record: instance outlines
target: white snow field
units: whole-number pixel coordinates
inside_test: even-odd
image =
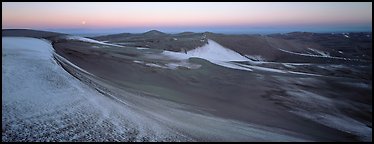
[[[2,37],[2,76],[2,141],[199,141],[306,141],[312,140],[306,136],[283,130],[234,121],[185,111],[186,107],[182,105],[157,99],[153,99],[123,91],[121,93],[126,97],[117,97],[110,95],[105,95],[99,88],[90,87],[65,71],[53,58],[55,54],[51,45],[48,41],[34,38],[20,37]],[[95,90],[99,89],[101,93]]]

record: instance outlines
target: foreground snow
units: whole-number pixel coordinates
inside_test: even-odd
[[[146,138],[156,140],[167,139],[163,135],[173,138],[173,134],[165,131],[161,126],[135,113],[124,105],[121,105],[84,84],[68,73],[56,63],[52,56],[53,50],[50,43],[46,41],[33,38],[22,38],[2,37],[3,43],[2,48],[3,52],[2,77],[3,84],[2,89],[3,93],[2,116],[3,141],[63,141],[80,140],[89,141],[93,140],[98,141],[110,140],[133,141],[141,141]]]

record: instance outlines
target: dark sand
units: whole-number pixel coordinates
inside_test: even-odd
[[[188,111],[196,112],[244,122],[272,127],[294,132],[300,134],[318,141],[352,141],[357,140],[355,136],[314,122],[310,120],[288,112],[289,108],[280,101],[271,98],[277,95],[285,96],[284,90],[281,86],[286,84],[275,79],[276,74],[267,74],[249,73],[245,71],[227,69],[213,64],[207,61],[200,59],[191,59],[190,61],[203,65],[201,68],[195,70],[181,69],[173,70],[143,66],[133,62],[133,60],[138,60],[140,55],[123,48],[91,49],[87,44],[67,43],[55,43],[54,46],[58,54],[59,54],[80,67],[101,78],[112,82],[112,85],[121,89],[136,91],[140,93],[145,92],[148,96],[155,97],[175,102],[181,104],[185,104],[191,107]],[[346,87],[337,87],[326,85],[319,85],[317,88],[319,93],[326,95],[337,95],[344,94],[340,97],[352,97],[352,93],[345,93],[353,90]],[[371,101],[371,91],[355,89],[358,92],[364,94],[359,99],[367,103],[366,99]],[[304,78],[284,75],[280,76],[291,80]],[[308,87],[308,85],[287,83],[287,85],[298,87]],[[367,119],[372,117],[365,114],[360,117]],[[332,94],[331,91],[337,89],[341,92]],[[320,81],[330,81],[331,77],[327,79],[321,78]]]

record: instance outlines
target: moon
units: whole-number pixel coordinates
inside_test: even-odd
[[[86,24],[86,21],[82,21],[81,24],[84,25]]]

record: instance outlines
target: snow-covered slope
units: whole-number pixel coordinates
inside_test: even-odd
[[[174,52],[168,51],[164,51],[163,54],[176,59],[187,59],[193,57],[195,57],[205,59],[211,61],[226,61],[224,62],[233,61],[248,61],[248,59],[236,52],[220,45],[212,40],[208,40],[208,44],[205,45],[186,52],[187,53]]]
[[[166,56],[174,59],[185,60],[193,57],[205,59],[215,64],[225,67],[235,69],[243,70],[252,71],[251,69],[243,67],[241,67],[231,62],[234,61],[248,61],[250,60],[234,51],[224,47],[220,45],[212,40],[208,39],[208,44],[205,45],[189,51],[187,51],[187,53],[174,52],[168,51],[163,51],[163,53],[162,54]]]
[[[188,55],[191,57],[196,57],[214,61],[214,60],[225,61],[247,61],[249,60],[238,53],[234,51],[224,47],[217,43],[212,40],[208,40],[208,44],[205,45],[201,47],[188,51],[187,54]]]

